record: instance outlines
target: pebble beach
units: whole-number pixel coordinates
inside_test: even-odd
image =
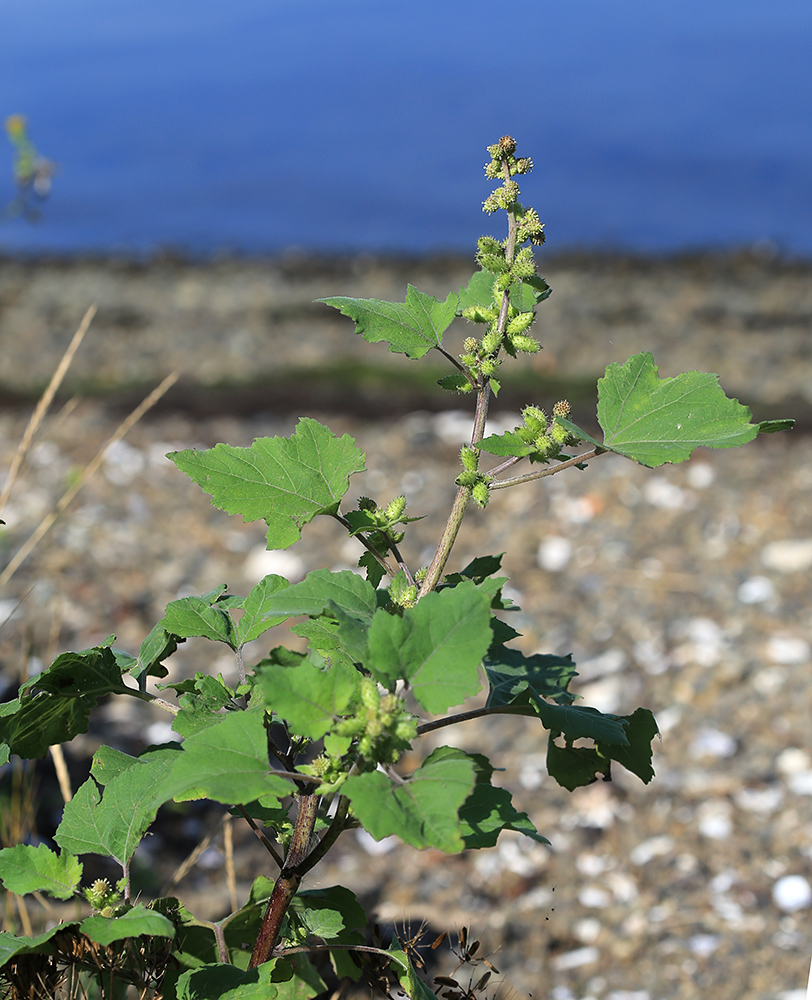
[[[529,719],[474,722],[424,738],[425,752],[447,740],[472,752],[486,749],[517,804],[551,842],[548,847],[504,833],[495,849],[449,857],[346,834],[335,856],[311,873],[310,886],[345,883],[386,926],[430,927],[427,938],[468,925],[504,981],[496,996],[564,1000],[803,1000],[812,950],[812,586],[812,270],[808,264],[752,253],[658,259],[579,255],[551,258],[540,269],[554,292],[539,308],[540,354],[516,364],[492,410],[493,430],[512,427],[523,402],[547,406],[567,394],[584,426],[594,427],[594,383],[608,364],[650,349],[665,376],[692,369],[718,372],[725,392],[751,406],[756,418],[795,416],[798,428],[733,450],[700,450],[685,464],[650,470],[605,453],[587,467],[495,495],[489,509],[468,515],[453,558],[458,569],[475,555],[502,552],[523,652],[573,653],[579,674],[572,686],[588,705],[620,714],[651,707],[661,727],[649,786],[617,767],[613,778],[567,794],[545,772],[546,733]],[[428,357],[424,367],[355,337],[350,321],[313,300],[335,294],[403,300],[407,282],[442,298],[468,281],[474,266],[464,259],[227,259],[198,263],[166,257],[148,261],[0,259],[0,488],[35,404],[89,305],[99,308],[1,515],[0,571],[140,400],[172,371],[179,382],[106,456],[92,477],[0,592],[0,685],[4,699],[61,650],[87,648],[115,632],[117,645],[133,652],[170,600],[224,583],[240,594],[271,571],[298,579],[317,567],[353,568],[361,549],[327,524],[312,523],[297,547],[267,553],[262,525],[226,517],[164,457],[168,451],[291,433],[299,416],[315,416],[338,434],[350,433],[367,453],[367,473],[352,479],[349,497],[407,495],[411,513],[427,516],[409,527],[403,553],[414,567],[426,563],[453,494],[459,448],[471,428],[465,400],[432,385],[447,370]],[[138,856],[146,893],[158,893],[184,855],[179,846],[210,834],[210,847],[174,890],[202,917],[218,918],[230,907],[223,865],[222,813],[189,817],[182,831],[160,821]],[[83,780],[97,745],[109,741],[131,753],[172,736],[165,717],[142,704],[100,706],[90,732],[64,748],[74,782]],[[236,679],[235,661],[200,639],[169,660],[175,678],[209,668]],[[233,827],[239,903],[257,875],[271,873],[250,829]],[[282,630],[256,643],[255,655],[287,638]],[[460,322],[449,333],[450,350],[466,333]]]

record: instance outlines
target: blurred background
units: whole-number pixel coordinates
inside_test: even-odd
[[[18,219],[0,229],[0,251],[149,252],[162,247],[200,256],[222,251],[258,254],[286,251],[469,252],[484,223],[470,208],[488,194],[481,173],[486,144],[509,132],[535,158],[536,170],[523,190],[545,221],[551,246],[655,251],[764,245],[795,255],[812,252],[812,8],[806,0],[654,3],[643,0],[574,0],[564,5],[546,0],[518,0],[505,8],[480,0],[457,2],[350,0],[118,0],[4,0],[0,36],[0,114],[27,114],[33,141],[59,166],[53,196],[40,226]],[[0,176],[0,198],[7,203],[15,194],[10,171]]]
[[[496,850],[452,858],[346,838],[336,865],[315,872],[313,884],[348,883],[383,922],[473,929],[507,980],[496,996],[582,1000],[803,1000],[812,946],[812,786],[809,577],[812,567],[812,5],[807,1],[514,0],[512,4],[425,0],[2,0],[0,10],[0,264],[0,489],[33,409],[90,304],[99,307],[0,514],[0,701],[64,650],[91,647],[115,630],[118,647],[134,652],[170,600],[226,582],[238,594],[272,571],[297,579],[317,567],[352,568],[359,553],[327,525],[310,525],[294,551],[267,552],[261,524],[226,518],[164,458],[168,451],[289,433],[304,413],[358,439],[369,469],[350,490],[385,500],[403,491],[422,521],[410,526],[403,553],[414,566],[427,561],[453,495],[460,445],[471,430],[464,400],[435,386],[447,369],[430,356],[417,365],[353,335],[351,323],[314,299],[339,294],[402,300],[407,281],[442,299],[470,279],[476,237],[504,233],[504,218],[483,216],[485,147],[507,132],[536,163],[521,191],[548,227],[538,266],[554,291],[538,312],[542,352],[513,366],[490,413],[509,428],[525,403],[571,399],[579,425],[595,420],[595,383],[607,364],[652,349],[663,376],[694,368],[719,373],[724,390],[752,407],[755,419],[795,416],[797,430],[651,472],[612,456],[509,496],[466,518],[454,559],[503,550],[524,652],[573,653],[585,702],[619,714],[650,706],[662,729],[651,786],[619,779],[565,794],[546,776],[542,731],[509,726],[461,731],[462,747],[490,747],[516,802],[552,842],[550,850],[503,835]],[[177,888],[194,913],[218,919],[228,908],[220,811],[177,828],[161,818],[135,868],[143,892],[157,895],[204,833],[213,845]],[[64,752],[75,790],[101,740],[133,752],[170,735],[159,715],[108,702]],[[17,789],[41,780],[48,805],[19,836],[49,841],[63,802],[48,760],[21,782],[0,771],[0,817]],[[231,679],[236,665],[203,639],[170,661],[177,677],[208,666]],[[123,417],[172,370],[182,377],[124,439],[106,447]],[[265,862],[250,830],[235,830],[240,901]],[[98,470],[29,556],[8,569],[105,447]],[[459,320],[445,341],[456,352],[468,327]],[[19,930],[10,906],[2,929]]]

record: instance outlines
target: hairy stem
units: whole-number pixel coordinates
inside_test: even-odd
[[[540,471],[531,473],[505,480],[490,483],[490,489],[500,489],[533,481],[550,476],[592,459],[606,452],[600,448],[596,448],[588,452]]]
[[[248,968],[254,968],[268,960],[277,942],[285,915],[301,881],[302,874],[298,868],[307,856],[317,817],[319,798],[313,794],[300,796],[296,822],[285,862],[275,883],[250,960]]]

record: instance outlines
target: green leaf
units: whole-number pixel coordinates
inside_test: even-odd
[[[362,299],[339,296],[330,297],[317,300],[335,308],[355,322],[357,333],[370,343],[388,342],[390,352],[402,353],[413,359],[422,358],[430,349],[441,346],[443,334],[455,318],[458,302],[457,295],[449,294],[444,303],[408,285],[405,303],[393,303],[376,299]]]
[[[678,463],[686,460],[697,447],[726,448],[745,444],[759,434],[759,426],[751,423],[751,411],[736,400],[726,397],[715,374],[692,371],[670,378],[660,378],[651,352],[644,352],[631,358],[624,364],[610,364],[598,385],[598,421],[604,432],[604,443],[600,444],[565,420],[557,418],[558,422],[586,440],[652,468],[667,463]]]
[[[615,716],[603,714],[596,709],[584,706],[551,704],[536,696],[532,688],[527,688],[530,702],[544,727],[556,733],[561,733],[569,740],[586,738],[612,746],[628,746],[629,742],[625,729],[625,720]]]
[[[458,812],[472,790],[476,781],[474,762],[467,758],[444,759],[435,751],[410,778],[394,780],[380,771],[350,776],[342,787],[342,792],[351,800],[354,815],[376,841],[393,834],[417,849],[434,848],[449,853],[457,853],[466,848]]]
[[[190,596],[171,602],[167,605],[165,616],[159,623],[166,631],[183,638],[194,637],[203,637],[213,641],[222,641],[234,650],[238,645],[236,624],[227,610],[198,596]]]
[[[535,654],[526,658],[520,651],[496,645],[490,649],[484,661],[484,666],[490,687],[487,703],[487,707],[509,706],[528,690],[540,698],[546,698],[562,703],[571,703],[575,698],[568,690],[568,686],[576,671],[571,655],[561,656],[546,654]]]
[[[337,439],[330,430],[311,418],[301,418],[292,437],[259,438],[248,448],[236,448],[221,443],[205,451],[190,450],[172,453],[168,457],[185,473],[210,494],[214,505],[232,514],[241,514],[246,522],[264,519],[268,527],[267,546],[271,549],[289,547],[301,537],[301,528],[317,515],[335,513],[349,486],[349,475],[364,471],[364,456],[349,434]]]
[[[474,273],[467,286],[460,289],[458,311],[471,306],[492,307],[495,303],[493,291],[495,276],[485,270]],[[509,302],[521,311],[526,312],[531,310],[540,302],[549,296],[551,290],[543,278],[533,277],[511,287],[509,294]]]
[[[288,615],[272,615],[269,610],[274,595],[290,586],[289,581],[282,576],[271,574],[262,579],[251,591],[245,599],[243,607],[245,613],[238,623],[237,630],[238,641],[240,645],[258,638],[269,629],[285,621]]]
[[[87,732],[90,712],[100,698],[110,693],[121,693],[130,690],[121,682],[121,669],[112,650],[106,644],[85,651],[63,653],[42,673],[23,685],[18,698],[0,706],[0,743],[8,744],[10,752],[25,758],[43,757],[51,745],[70,741],[76,734]]]
[[[33,678],[19,690],[23,693],[35,689],[64,698],[80,698],[92,708],[100,698],[111,693],[120,693],[128,690],[121,680],[121,672],[112,649],[108,646],[100,646],[79,652],[66,652],[58,656],[44,672]]]
[[[570,791],[590,784],[597,780],[597,775],[608,781],[611,776],[611,759],[601,756],[598,750],[593,747],[584,747],[558,746],[552,733],[549,738],[546,764],[548,772],[560,785]]]
[[[293,897],[287,916],[302,930],[321,939],[327,943],[360,943],[364,936],[357,933],[367,925],[366,912],[357,900],[353,892],[342,886],[333,886],[324,888],[300,891]]]
[[[147,935],[151,937],[175,937],[175,928],[172,922],[164,916],[143,906],[137,906],[116,917],[91,916],[83,920],[80,925],[80,930],[96,943],[107,946],[119,940]]]
[[[295,626],[291,627],[290,631],[297,635],[307,639],[311,649],[324,654],[341,648],[341,640],[338,634],[338,622],[324,617],[310,619]]]
[[[437,384],[442,388],[448,391],[465,392],[471,391],[472,387],[470,380],[463,373],[452,373],[439,379]]]
[[[291,793],[292,784],[283,779],[269,775],[270,766],[267,747],[267,735],[262,708],[245,711],[234,711],[215,717],[214,723],[186,739],[159,791],[162,800],[175,799],[207,798],[230,805],[244,804],[258,798],[272,796],[283,797]]]
[[[411,960],[402,949],[398,938],[395,934],[388,951],[401,987],[409,1000],[440,1000],[437,996],[419,977]]]
[[[328,732],[337,717],[345,713],[355,698],[360,682],[360,673],[350,664],[340,661],[327,670],[321,670],[309,660],[303,659],[296,666],[282,667],[267,660],[262,661],[257,665],[258,683],[266,698],[268,706],[285,721],[293,733],[315,739],[322,737]]]
[[[38,954],[53,954],[55,950],[53,939],[68,930],[72,930],[78,926],[78,922],[74,921],[59,924],[44,933],[34,937],[16,936],[6,932],[0,932],[0,971],[2,971],[11,960],[20,956]]]
[[[537,450],[533,444],[528,444],[523,441],[516,431],[508,431],[501,434],[490,435],[476,445],[479,449],[500,457],[524,457],[532,454]]]
[[[407,680],[416,699],[426,710],[436,714],[462,702],[480,689],[479,667],[491,641],[490,616],[491,597],[472,582],[464,582],[457,586],[428,594],[413,608],[406,610],[401,618],[380,610],[373,617],[368,636],[369,651],[365,664],[378,681],[393,691],[398,680]]]
[[[165,677],[168,672],[162,661],[174,653],[177,649],[179,637],[168,633],[160,624],[156,624],[150,632],[141,643],[137,660],[137,666],[131,670],[131,675],[140,685],[143,679],[148,676]]]
[[[358,616],[371,620],[377,606],[377,597],[374,587],[358,574],[348,570],[333,573],[328,569],[321,569],[307,574],[304,580],[270,596],[266,605],[270,612],[287,617],[302,615],[316,617],[325,613],[335,618],[337,609],[352,616]]]
[[[505,789],[493,786],[491,782],[494,769],[487,758],[479,754],[468,754],[456,748],[442,747],[430,754],[429,760],[467,759],[473,763],[476,781],[473,790],[459,810],[460,830],[467,849],[479,849],[494,846],[501,831],[508,829],[524,834],[541,843],[550,843],[547,839],[540,835],[526,813],[519,813],[512,804],[510,793]]]
[[[383,567],[371,552],[365,551],[361,556],[358,563],[359,567],[366,570],[366,579],[373,588],[377,588],[385,574]]]
[[[154,819],[158,808],[167,799],[160,796],[160,788],[180,751],[179,745],[148,749],[138,758],[128,756],[118,751],[96,753],[89,779],[80,787],[72,800],[65,805],[63,817],[54,838],[62,850],[77,855],[91,853],[114,858],[122,867],[129,861],[142,837]],[[100,791],[100,786],[104,786],[104,795]]]
[[[38,891],[47,893],[57,899],[68,899],[73,895],[81,880],[82,866],[77,858],[66,852],[58,855],[43,844],[36,846],[19,844],[13,847],[0,849],[0,878],[7,891],[22,895]]]
[[[659,733],[659,729],[652,713],[648,709],[638,708],[633,714],[622,718],[626,723],[626,734],[629,745],[621,746],[611,745],[598,741],[597,746],[599,753],[618,762],[647,784],[655,776],[652,764],[652,742]]]
[[[189,737],[222,720],[221,709],[234,707],[234,691],[224,683],[221,676],[214,678],[199,671],[194,678],[188,678],[176,684],[159,685],[160,688],[174,688],[179,695],[180,711],[176,714],[172,727],[181,737]]]
[[[232,965],[215,963],[184,972],[178,979],[176,991],[177,1000],[274,1000],[277,996],[277,988],[272,983],[275,960],[271,960],[251,970],[241,970]]]
[[[775,433],[793,429],[795,425],[795,419],[775,419],[762,421],[757,425],[759,433]]]

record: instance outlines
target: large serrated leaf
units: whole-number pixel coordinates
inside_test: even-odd
[[[161,914],[142,906],[136,906],[117,917],[91,916],[82,921],[79,929],[96,943],[107,946],[116,941],[146,935],[152,937],[163,937],[174,938],[175,928],[171,921]]]
[[[267,746],[267,737],[262,710],[228,712],[215,718],[211,724],[187,738],[171,770],[166,776],[159,791],[162,801],[174,799],[207,798],[230,805],[244,804],[258,798],[272,796],[283,797],[291,792],[291,783],[267,773],[270,769]]]
[[[295,666],[283,667],[268,661],[262,661],[257,665],[258,683],[265,696],[268,707],[286,722],[290,730],[298,735],[318,739],[328,732],[337,717],[345,713],[355,697],[360,683],[360,674],[350,663],[340,660],[328,670],[321,670],[305,658]]]
[[[458,748],[442,747],[433,752],[428,759],[435,760],[468,759],[474,765],[476,782],[472,791],[459,810],[460,830],[467,849],[480,849],[494,846],[502,830],[512,830],[523,834],[541,843],[550,843],[547,839],[540,835],[526,813],[521,813],[513,806],[510,793],[506,789],[493,786],[490,781],[495,770],[487,758],[479,754],[468,754]]]
[[[468,759],[435,757],[436,750],[410,778],[394,780],[380,771],[350,776],[342,787],[342,791],[352,801],[353,813],[375,840],[395,834],[405,842],[419,849],[434,848],[449,853],[458,853],[466,847],[458,814],[460,808],[472,791],[476,779],[474,764]]]
[[[684,462],[697,447],[726,448],[742,445],[754,439],[759,432],[759,425],[751,423],[750,409],[725,395],[715,374],[692,371],[670,378],[660,378],[651,352],[644,352],[630,358],[623,364],[610,364],[598,384],[598,421],[604,432],[604,440],[601,444],[564,419],[557,421],[586,440],[652,468],[663,464]]]
[[[370,343],[387,342],[391,352],[404,354],[413,359],[422,358],[430,349],[441,346],[443,333],[455,318],[458,302],[457,295],[449,294],[444,303],[408,285],[405,303],[394,303],[376,299],[361,299],[342,296],[329,297],[317,300],[335,308],[355,322],[357,333]]]
[[[166,631],[183,638],[200,637],[223,642],[233,649],[238,647],[237,628],[228,610],[197,596],[189,596],[174,601],[167,605],[164,617],[159,623]]]
[[[472,582],[467,582],[428,594],[414,607],[406,610],[401,618],[380,609],[373,618],[368,635],[368,654],[365,664],[375,678],[392,691],[400,679],[408,683],[416,699],[426,710],[436,714],[460,703],[480,689],[479,667],[491,641],[490,616],[491,596]]]
[[[629,743],[623,746],[611,745],[598,741],[597,748],[602,755],[618,762],[641,779],[647,785],[655,775],[652,765],[652,742],[659,734],[659,729],[652,713],[647,709],[639,708],[629,716],[622,717],[626,724],[626,735]]]
[[[0,971],[15,957],[26,955],[41,954],[50,954],[54,952],[55,946],[53,939],[79,926],[77,921],[58,924],[42,934],[34,937],[22,936],[15,936],[6,932],[0,932]]]
[[[58,855],[43,844],[36,846],[19,844],[13,847],[0,849],[0,878],[7,891],[22,895],[34,892],[44,892],[58,899],[68,899],[73,895],[81,880],[82,866],[78,859],[66,851]]]
[[[20,697],[0,706],[0,742],[9,745],[10,752],[25,758],[42,757],[51,745],[70,741],[76,735],[87,731],[90,711],[102,696],[112,693],[123,693],[129,690],[121,680],[121,667],[109,646],[104,645],[79,652],[64,652],[41,674],[27,682],[20,690]]]
[[[95,756],[90,778],[79,788],[72,800],[65,805],[63,817],[54,838],[62,849],[76,855],[90,853],[114,858],[123,867],[132,856],[142,837],[154,819],[158,808],[168,797],[161,797],[160,787],[180,751],[178,744],[146,751],[139,759],[116,751],[111,755],[106,749]],[[99,786],[104,785],[103,796]]]
[[[527,658],[520,651],[501,646],[491,648],[483,663],[490,688],[486,707],[496,707],[512,705],[528,688],[541,698],[547,698],[562,703],[571,703],[575,698],[567,689],[570,681],[576,674],[576,667],[570,654],[563,656],[548,654],[535,654]]]
[[[349,476],[364,470],[364,456],[349,434],[337,439],[330,430],[311,418],[301,418],[292,437],[259,438],[248,448],[239,448],[221,444],[204,451],[190,450],[172,453],[167,456],[185,473],[211,495],[213,504],[229,513],[242,515],[245,521],[264,520],[268,526],[267,545],[269,549],[287,548],[301,537],[301,529],[317,515],[334,513],[349,486]]]
[[[273,1000],[278,996],[276,986],[272,984],[276,961],[272,960],[250,970],[242,970],[232,965],[213,963],[183,972],[178,979],[176,990],[177,1000]]]
[[[301,615],[315,617],[327,612],[332,618],[338,610],[355,617],[371,618],[377,606],[376,591],[369,582],[350,570],[333,572],[328,569],[320,569],[307,574],[305,579],[269,597],[266,604],[269,613],[291,617]]]
[[[271,609],[274,595],[290,586],[289,581],[280,575],[271,574],[264,577],[251,591],[246,597],[243,605],[244,613],[238,624],[237,633],[240,645],[258,638],[266,631],[286,620],[286,615],[272,614]]]

